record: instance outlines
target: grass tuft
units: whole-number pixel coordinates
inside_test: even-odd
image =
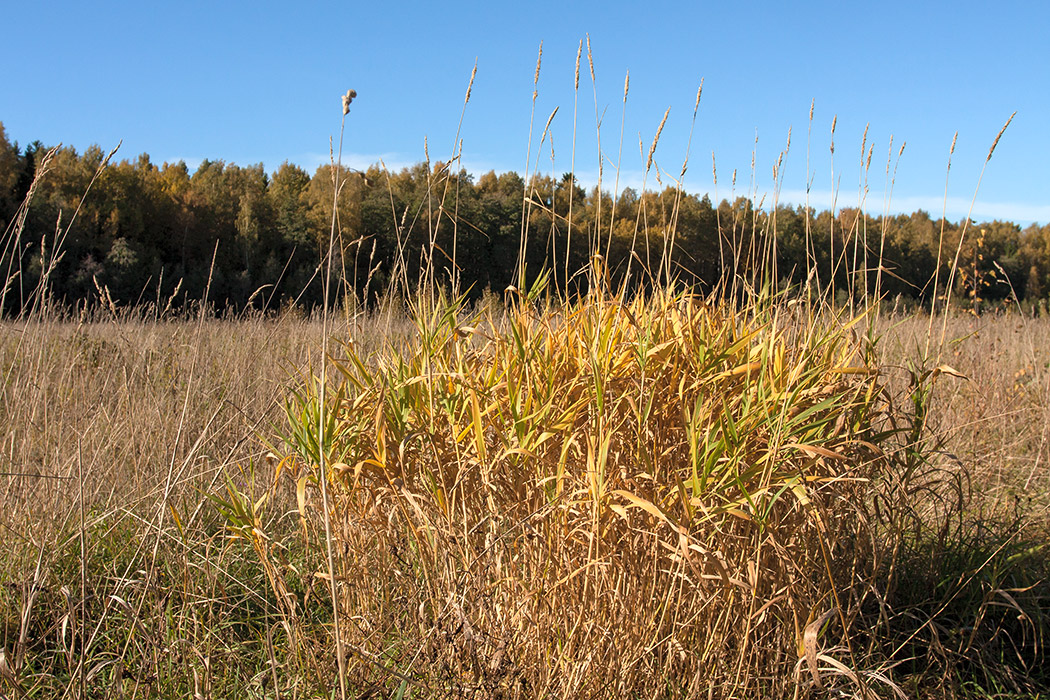
[[[471,314],[457,302],[414,306],[415,339],[363,356],[351,341],[333,363],[340,377],[322,408],[311,382],[289,403],[285,471],[303,493],[300,510],[317,523],[319,502],[310,496],[320,477],[314,415],[326,415],[325,459],[337,467],[328,485],[339,558],[337,574],[346,639],[359,661],[349,672],[355,687],[413,685],[431,691],[531,697],[580,696],[691,696],[703,689],[786,696],[797,686],[852,683],[866,688],[870,680],[798,670],[813,623],[833,609],[837,623],[822,630],[811,652],[852,666],[850,637],[860,620],[861,587],[876,576],[865,501],[891,462],[879,443],[892,435],[879,429],[885,407],[878,371],[866,363],[864,349],[844,319],[806,317],[784,300],[760,299],[740,309],[680,292],[663,291],[630,300],[589,297],[571,305],[549,304],[542,294],[514,299],[506,314]]]

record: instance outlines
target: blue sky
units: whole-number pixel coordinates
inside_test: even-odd
[[[874,149],[863,204],[871,214],[885,211],[890,135],[896,177],[888,210],[942,212],[952,135],[959,133],[947,183],[947,215],[954,220],[967,215],[991,143],[1012,112],[1018,112],[987,167],[973,210],[974,218],[1050,223],[1050,2],[693,2],[689,3],[601,2],[462,3],[442,3],[8,2],[3,9],[5,36],[0,49],[7,85],[0,93],[0,117],[11,140],[110,148],[123,138],[120,157],[133,159],[145,151],[156,161],[219,159],[244,165],[262,162],[270,172],[286,159],[312,171],[328,158],[329,137],[338,138],[341,94],[351,87],[359,92],[348,119],[343,161],[360,168],[381,159],[392,169],[423,160],[425,137],[433,160],[452,156],[463,100],[475,59],[479,68],[462,124],[462,165],[477,176],[490,169],[562,174],[573,168],[574,73],[578,42],[590,34],[596,81],[593,88],[584,47],[576,122],[575,172],[586,185],[597,179],[596,87],[606,188],[612,188],[617,160],[621,185],[642,186],[646,154],[666,109],[671,108],[655,156],[662,183],[650,172],[647,187],[671,184],[686,156],[697,86],[705,80],[684,185],[689,192],[774,198],[772,167],[793,131],[781,171],[780,201],[803,204],[809,182],[811,204],[820,208],[860,204],[864,175],[860,164],[863,132]],[[527,162],[535,64],[541,40],[544,46],[530,156]],[[552,165],[548,140],[537,160],[539,133],[554,107]],[[619,151],[624,78],[631,72],[621,157]],[[834,160],[830,152],[832,119],[837,116]],[[717,190],[712,177],[712,151],[718,172]],[[895,154],[903,141],[908,143],[898,165]],[[810,135],[810,103],[816,102]]]

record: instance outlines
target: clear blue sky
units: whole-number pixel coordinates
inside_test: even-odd
[[[811,179],[811,204],[824,209],[837,189],[837,206],[858,205],[862,134],[874,145],[865,209],[876,215],[884,210],[888,150],[906,141],[889,210],[941,213],[952,134],[959,133],[947,187],[949,219],[965,217],[990,145],[1012,111],[1018,114],[998,145],[977,195],[973,218],[1050,222],[1050,2],[1030,2],[725,2],[454,2],[417,3],[115,2],[7,2],[3,8],[4,35],[0,55],[6,79],[0,95],[0,117],[11,140],[109,148],[124,139],[120,155],[131,160],[146,151],[158,163],[183,159],[193,168],[204,157],[245,165],[262,162],[271,172],[286,159],[312,171],[328,157],[329,137],[338,137],[341,94],[351,87],[359,93],[348,119],[344,161],[360,168],[382,158],[391,169],[420,161],[426,136],[432,160],[451,156],[463,100],[475,58],[479,69],[462,127],[463,164],[470,172],[535,169],[539,135],[553,108],[554,165],[546,142],[538,170],[559,175],[572,167],[573,86],[578,40],[591,36],[607,187],[611,187],[619,140],[624,77],[631,71],[619,182],[639,186],[649,144],[668,106],[670,113],[655,155],[658,167],[677,176],[686,153],[695,96],[701,77],[705,80],[685,184],[687,191],[716,193],[712,178],[712,151],[718,170],[717,198],[731,196],[731,171],[738,170],[735,194],[772,198],[772,167],[792,130],[791,147],[783,165],[781,201],[801,203]],[[580,81],[575,169],[582,182],[593,185],[598,169],[594,97],[585,50]],[[544,42],[531,159],[526,167],[536,55]],[[807,174],[807,133],[812,100],[815,104]],[[834,162],[830,158],[830,125],[837,114]]]

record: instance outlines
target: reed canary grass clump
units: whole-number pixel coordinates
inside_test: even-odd
[[[344,641],[352,653],[350,687],[424,688],[426,693],[475,693],[477,697],[694,697],[700,691],[723,695],[781,696],[833,682],[819,671],[831,657],[854,669],[848,637],[859,606],[857,582],[870,579],[872,564],[863,514],[867,490],[884,465],[877,428],[882,403],[879,374],[865,363],[866,351],[849,325],[808,316],[791,304],[764,300],[742,309],[667,290],[625,302],[594,296],[569,305],[542,307],[531,297],[515,299],[505,314],[470,314],[457,302],[415,308],[416,340],[363,357],[347,342],[344,356],[331,359],[339,379],[321,407],[309,385],[290,400],[282,472],[294,475],[304,524],[317,521],[320,452],[331,465],[328,492],[338,552],[337,575]]]

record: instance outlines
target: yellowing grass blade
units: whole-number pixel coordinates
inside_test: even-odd
[[[474,430],[475,445],[479,459],[483,462],[487,460],[487,451],[484,438],[484,430],[478,398],[476,391],[471,391],[470,396],[470,401],[472,417],[472,423]]]
[[[177,510],[173,505],[169,503],[168,506],[172,516],[180,535],[184,536],[184,532],[182,523]]]
[[[941,365],[933,370],[933,376],[935,377],[940,374],[944,374],[966,380],[970,379],[967,376],[951,367],[947,365]]]
[[[671,524],[670,520],[662,510],[650,501],[646,499],[624,490],[613,490],[610,495],[618,496],[629,502],[630,506],[642,509],[654,517],[666,523]]]
[[[762,362],[758,361],[753,361],[725,371],[717,375],[716,379],[721,379],[730,378],[756,371],[762,368]]]
[[[804,482],[799,481],[791,484],[791,490],[802,506],[806,506],[810,505],[811,501],[808,495]]]
[[[307,474],[303,473],[295,483],[295,502],[299,509],[299,523],[302,527],[303,532],[307,532]]]
[[[847,457],[839,453],[826,448],[813,445],[808,445],[796,443],[789,443],[784,445],[784,448],[795,448],[813,457],[823,457],[839,461],[847,461]]]
[[[305,473],[297,480],[296,489],[296,495],[299,514],[304,527],[306,523],[305,519],[306,513],[306,489],[308,477]]]
[[[680,344],[680,338],[675,339],[659,344],[649,349],[646,353],[645,360],[655,360],[662,363]]]

